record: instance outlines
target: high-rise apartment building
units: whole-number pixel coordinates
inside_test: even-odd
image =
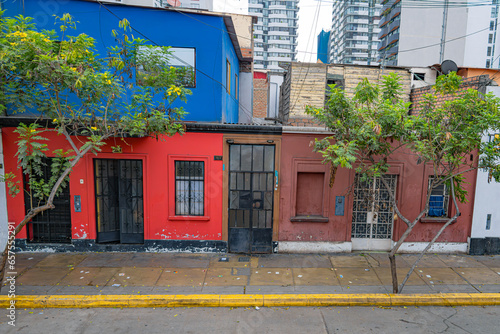
[[[280,62],[290,62],[295,60],[296,55],[298,20],[298,6],[299,0],[287,0],[283,1],[265,0],[249,0],[249,14],[257,17],[258,21],[254,26],[254,69],[265,69],[277,71],[284,71],[279,66]]]
[[[453,60],[458,66],[486,68],[500,68],[500,37],[497,30],[499,7],[499,0],[492,0],[490,4],[483,4],[477,7],[470,3],[466,6],[446,1],[442,2],[440,6],[413,6],[409,7],[401,6],[401,0],[383,0],[380,24],[379,58],[381,63],[388,66],[428,66],[441,63],[445,60]]]
[[[346,0],[333,2],[332,15],[332,27],[330,35],[330,63],[337,64],[345,64],[372,65],[377,64],[378,56],[377,49],[378,43],[379,23],[381,8],[380,0]]]

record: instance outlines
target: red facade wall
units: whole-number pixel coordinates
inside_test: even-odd
[[[348,194],[349,188],[353,183],[355,174],[354,170],[338,169],[333,188],[327,188],[323,194],[324,201],[327,196],[324,210],[328,218],[328,222],[291,222],[291,218],[295,216],[297,196],[296,175],[302,167],[297,167],[298,163],[306,164],[309,160],[316,169],[321,168],[318,164],[321,160],[321,155],[313,152],[310,142],[317,138],[325,137],[320,135],[300,134],[283,134],[282,141],[280,215],[279,241],[326,241],[335,242],[351,240],[351,229],[353,196]],[[416,160],[407,152],[402,152],[390,162],[391,166],[389,173],[398,175],[397,196],[401,212],[410,219],[415,218],[424,207],[424,203],[427,192],[428,177],[432,174],[432,167],[421,164],[417,165]],[[476,171],[466,173],[467,189],[470,201],[459,205],[461,215],[456,222],[447,228],[437,242],[465,242],[470,234],[476,174]],[[417,225],[407,239],[408,242],[415,242],[430,241],[437,232],[444,224],[440,222],[425,222]],[[335,216],[335,196],[346,196],[344,216]],[[394,221],[393,240],[398,240],[404,231],[406,225],[398,218]],[[329,166],[324,166],[325,172],[325,183],[329,183]],[[310,172],[317,172],[311,168]]]
[[[99,155],[88,154],[76,165],[70,177],[72,235],[73,239],[96,239],[96,219],[93,158],[115,159],[141,159],[143,163],[144,207],[144,238],[152,240],[179,239],[198,240],[221,240],[222,198],[222,161],[214,161],[214,155],[222,155],[222,134],[188,133],[161,140],[146,138],[127,138],[126,143],[119,139],[110,140]],[[205,161],[205,215],[201,217],[173,217],[172,205],[174,197],[174,179],[175,173],[172,162],[176,159]],[[6,173],[14,172],[20,181],[22,176],[21,170],[17,169],[16,148],[17,134],[13,133],[14,128],[3,128],[2,132]],[[13,198],[8,196],[7,200],[9,221],[20,222],[24,216],[24,202],[22,194]],[[54,133],[46,133],[50,150],[63,147],[66,151],[71,148],[64,138]],[[74,195],[81,195],[82,212],[74,212]],[[111,146],[121,145],[124,153],[111,153]],[[26,238],[26,233],[24,229],[17,238]]]

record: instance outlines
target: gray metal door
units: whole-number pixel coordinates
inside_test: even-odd
[[[252,145],[234,144],[230,146],[229,181],[229,203],[228,207],[229,227],[228,243],[230,252],[243,253],[271,253],[272,248],[274,190],[275,160],[275,145]]]

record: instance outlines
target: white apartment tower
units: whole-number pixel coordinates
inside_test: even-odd
[[[406,7],[401,5],[401,0],[383,0],[380,24],[379,43],[379,54],[380,60],[384,65],[411,66],[428,66],[441,63],[445,60],[453,60],[459,67],[500,68],[500,38],[498,31],[499,0],[492,0],[488,3],[475,1],[470,1],[461,5],[447,1],[441,2],[439,6],[416,6]]]
[[[330,49],[329,61],[334,64],[377,65],[378,55],[377,49],[378,43],[379,24],[381,8],[380,0],[343,0],[343,1],[333,1],[332,18],[332,26],[329,45]]]
[[[288,0],[284,1],[266,0],[249,0],[248,14],[258,17],[258,22],[254,26],[254,69],[266,69],[276,71],[285,71],[278,65],[282,62],[290,62],[295,60],[297,41],[298,19],[298,6],[299,0]]]

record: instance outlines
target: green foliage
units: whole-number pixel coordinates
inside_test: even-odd
[[[71,168],[71,163],[81,158],[85,152],[99,153],[110,137],[149,136],[159,139],[185,131],[181,121],[186,114],[185,110],[176,106],[177,101],[187,102],[187,96],[192,93],[180,84],[186,75],[182,70],[168,65],[170,54],[167,47],[158,49],[162,52],[162,57],[142,57],[137,53],[140,48],[151,48],[146,41],[132,36],[130,23],[125,19],[119,22],[119,29],[111,31],[117,43],[110,47],[106,55],[98,55],[95,50],[95,39],[85,34],[71,35],[78,23],[68,13],[55,18],[57,31],[38,30],[31,18],[20,16],[13,18],[5,17],[0,13],[0,113],[8,109],[10,113],[34,113],[42,120],[51,120],[51,128],[43,128],[37,122],[27,125],[21,124],[15,132],[19,135],[17,156],[18,165],[26,176],[32,197],[39,202],[46,200],[49,194],[55,190],[57,195],[68,183],[67,171]],[[47,134],[52,131],[64,136],[74,150],[66,151],[51,144],[52,152],[48,148]],[[141,68],[147,69],[147,77],[139,75],[142,82],[135,82],[138,56]],[[8,180],[12,196],[19,192],[18,183],[9,176]],[[43,170],[50,162],[50,175],[48,179],[43,177]],[[55,184],[62,178],[60,187]],[[47,156],[54,157],[47,161]]]
[[[354,168],[365,179],[384,174],[389,168],[388,162],[395,153],[403,150],[409,157],[413,155],[419,163],[431,163],[434,167],[435,185],[454,179],[455,194],[460,201],[466,201],[467,194],[464,188],[464,177],[460,174],[466,170],[479,167],[488,169],[492,178],[500,182],[500,135],[487,142],[482,142],[480,138],[494,129],[500,129],[499,99],[490,94],[485,95],[473,89],[460,90],[461,78],[453,72],[448,75],[439,77],[432,92],[423,97],[418,114],[414,115],[410,114],[410,103],[403,100],[400,79],[395,73],[383,77],[379,85],[372,84],[365,79],[358,85],[352,98],[346,96],[345,92],[333,86],[330,87],[330,95],[325,108],[306,107],[306,112],[325,124],[335,135],[314,142],[314,150],[322,154],[325,163],[331,163],[333,167]],[[476,149],[481,158],[477,159]]]

